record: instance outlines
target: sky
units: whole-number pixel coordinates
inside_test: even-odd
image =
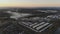
[[[60,0],[0,0],[0,7],[60,7]]]

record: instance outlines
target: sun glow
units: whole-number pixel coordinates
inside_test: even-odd
[[[49,6],[47,7],[52,6],[57,6],[55,7],[59,6],[60,8],[60,1],[59,3],[60,0],[0,0],[0,7],[45,7]]]

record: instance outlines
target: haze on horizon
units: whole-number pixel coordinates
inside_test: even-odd
[[[60,0],[0,0],[0,7],[60,7]]]

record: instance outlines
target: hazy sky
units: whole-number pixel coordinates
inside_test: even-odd
[[[60,0],[0,0],[0,7],[54,7],[57,6],[55,7],[60,7]]]

